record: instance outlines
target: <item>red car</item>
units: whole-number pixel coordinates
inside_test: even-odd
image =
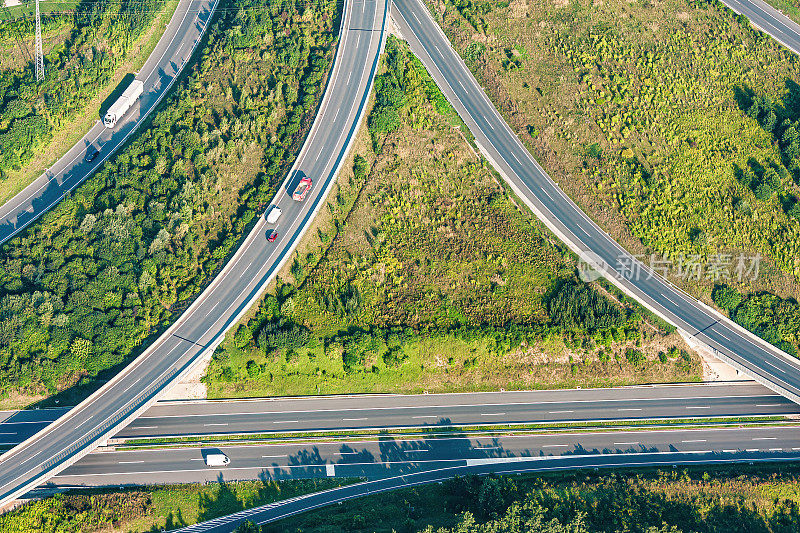
[[[267,239],[269,243],[270,242],[274,242],[276,239],[278,235],[278,232],[274,230],[268,235]]]
[[[293,194],[293,199],[296,201],[303,201],[312,186],[312,181],[309,177],[304,177],[300,182],[295,190]]]

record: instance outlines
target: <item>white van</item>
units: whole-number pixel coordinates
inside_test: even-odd
[[[280,217],[283,211],[278,207],[274,205],[269,212],[266,219],[267,223],[274,224]]]
[[[212,467],[219,467],[227,465],[230,463],[230,458],[223,453],[212,453],[205,456],[205,462],[207,466]]]

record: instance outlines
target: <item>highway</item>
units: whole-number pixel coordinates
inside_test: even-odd
[[[552,424],[630,420],[663,420],[693,418],[792,416],[800,415],[800,406],[752,382],[702,384],[645,386],[594,389],[413,395],[363,395],[240,400],[174,401],[159,402],[114,436],[114,443],[129,439],[301,432],[346,431],[489,425]],[[0,445],[16,445],[68,412],[69,408],[0,412]]]
[[[187,371],[198,357],[216,346],[225,330],[241,316],[284,262],[320,206],[361,119],[384,36],[385,3],[350,0],[346,5],[340,42],[333,73],[322,106],[294,169],[283,188],[289,192],[303,174],[316,179],[311,196],[298,205],[281,193],[277,199],[285,214],[279,224],[279,240],[268,245],[265,237],[271,230],[262,219],[229,264],[179,321],[117,377],[81,405],[0,458],[0,506],[75,462],[140,414],[165,386]],[[800,364],[667,283],[643,265],[633,263],[646,275],[628,279],[619,263],[634,260],[569,200],[534,160],[499,115],[419,0],[396,0],[392,6],[393,20],[468,126],[484,154],[529,207],[578,254],[645,305],[713,349],[719,357],[779,393],[800,403]],[[757,448],[721,456],[726,460],[746,459],[747,454],[787,454],[789,449],[782,441],[781,451]],[[675,454],[713,454],[714,447],[708,450],[669,451],[660,458]],[[790,439],[782,433],[765,439]],[[43,209],[33,204],[29,207],[36,215]],[[469,463],[466,468],[486,466],[482,463]],[[348,72],[347,83],[337,73]],[[349,73],[358,73],[351,83]]]
[[[367,477],[368,482],[271,504],[189,527],[184,531],[230,531],[244,518],[264,522],[345,499],[397,488],[447,479],[457,475],[585,468],[649,466],[744,461],[794,461],[800,458],[800,427],[740,428],[575,432],[491,436],[472,436],[458,435],[436,438],[390,438],[309,443],[227,446],[216,448],[190,448],[95,452],[50,481],[60,487],[115,486],[157,483],[231,481],[249,479],[281,479],[319,477]],[[204,454],[223,451],[232,460],[228,466],[215,468],[205,466]]]
[[[746,16],[754,27],[767,34],[796,54],[800,54],[800,26],[777,10],[762,0],[721,0],[723,4],[736,13]]]
[[[392,18],[404,37],[473,134],[482,152],[515,192],[553,232],[584,260],[641,303],[713,350],[718,357],[774,391],[800,403],[800,360],[777,349],[677,288],[634,258],[586,215],[558,186],[538,164],[498,112],[430,14],[421,0],[393,0]]]
[[[656,276],[650,277],[647,269],[640,266],[648,279],[630,280],[614,267],[619,259],[630,257],[571,202],[530,156],[497,112],[419,0],[393,0],[392,19],[472,132],[484,154],[523,200],[554,232],[585,260],[647,306],[711,347],[720,358],[794,401],[798,402],[798,367],[797,363]],[[185,528],[185,532],[229,531],[245,519],[265,523],[352,498],[398,488],[445,480],[457,475],[551,470],[560,469],[684,463],[797,460],[796,431],[751,437],[749,442],[738,434],[727,449],[705,437],[685,439],[705,442],[704,450],[683,450],[671,448],[665,453],[648,451],[631,455],[620,453],[601,455],[580,453],[573,456],[504,463],[491,458],[485,462],[445,467],[415,474],[404,474],[307,495],[244,511]],[[748,17],[751,23],[800,55],[800,27],[761,0],[722,0],[732,10]],[[625,440],[640,441],[633,432],[625,432]]]
[[[743,454],[748,458],[773,455],[800,459],[800,426],[712,428],[693,429],[526,433],[496,436],[459,435],[422,438],[384,437],[369,439],[350,439],[308,443],[252,444],[129,450],[96,451],[50,480],[53,485],[69,487],[233,481],[259,478],[282,479],[317,477],[363,477],[375,479],[451,466],[477,466],[486,464],[516,462],[532,458],[578,458],[577,467],[596,462],[597,456],[626,455],[664,456],[667,462],[682,455],[703,455],[736,460]],[[207,467],[204,462],[204,454],[221,451],[231,459],[226,467]]]
[[[395,462],[379,461],[370,468],[391,473],[386,477],[284,500],[217,518],[181,529],[185,533],[231,532],[241,521],[248,520],[262,524],[349,499],[412,486],[444,481],[456,476],[490,474],[507,474],[593,468],[616,468],[724,463],[730,462],[795,461],[800,457],[797,428],[783,432],[747,432],[743,430],[723,430],[671,432],[658,436],[645,432],[637,432],[573,435],[559,435],[561,441],[524,437],[494,440],[484,439],[454,439],[449,443],[392,441],[369,448],[362,444],[354,446],[352,451],[366,450],[366,455],[350,457],[347,449],[336,450],[346,455],[330,452],[321,457],[341,461],[332,467],[336,475],[347,476],[366,471],[365,465],[355,465],[373,453],[396,457]],[[455,450],[462,459],[449,461],[436,460],[447,447]],[[311,469],[321,476],[322,466],[314,466],[303,456],[304,465],[288,465]],[[91,475],[73,477],[72,481],[85,482],[91,479]],[[287,469],[270,467],[265,472],[288,473]],[[423,470],[419,469],[419,463],[428,459],[435,459]],[[415,459],[413,450],[418,450],[426,459]],[[553,451],[553,445],[566,444],[560,451]],[[776,441],[785,442],[784,447],[770,445]],[[243,474],[225,474],[220,477],[238,477]],[[278,450],[272,449],[262,455],[276,454]],[[262,462],[281,460],[265,457]],[[246,459],[242,455],[242,462],[258,460]],[[122,470],[118,464],[113,470]]]
[[[125,142],[167,93],[199,42],[214,11],[218,0],[180,0],[175,12],[156,46],[135,78],[144,82],[144,93],[113,129],[108,129],[99,120],[87,134],[42,175],[0,207],[0,243],[5,242],[42,215],[99,168],[117,148]],[[90,145],[100,150],[100,154],[91,163],[84,160]]]
[[[212,282],[171,327],[121,372],[86,400],[54,422],[0,457],[0,508],[78,460],[141,414],[165,388],[188,372],[196,361],[219,344],[228,328],[235,324],[260,295],[286,261],[323,202],[347,153],[364,113],[385,37],[388,8],[386,1],[366,0],[349,0],[344,4],[339,41],[332,71],[316,118],[292,170],[274,200],[284,211],[276,226],[269,226],[262,217],[236,253]],[[303,174],[315,180],[312,189],[303,202],[295,202],[289,194]],[[276,228],[279,234],[275,242],[268,242],[266,236]],[[190,39],[181,46],[189,47]]]

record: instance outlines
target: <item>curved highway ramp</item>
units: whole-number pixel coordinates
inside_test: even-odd
[[[525,204],[564,242],[588,264],[655,313],[681,329],[689,336],[708,347],[721,359],[764,385],[800,404],[800,360],[783,352],[677,288],[628,253],[591,219],[563,192],[534,159],[491,102],[431,15],[422,0],[393,0],[392,18],[413,51],[420,59],[473,134],[481,151]]]
[[[273,202],[284,211],[279,225],[279,237],[271,243],[267,238],[277,226],[260,219],[240,248],[209,286],[168,330],[111,381],[61,418],[0,457],[0,508],[75,462],[141,414],[157,397],[160,392],[191,369],[194,363],[220,343],[225,333],[257,299],[288,258],[322,204],[348,151],[363,116],[378,63],[388,17],[388,6],[386,0],[348,0],[344,5],[340,38],[333,67],[318,114],[293,168]],[[301,174],[313,177],[313,187],[303,202],[294,201],[290,195]]]

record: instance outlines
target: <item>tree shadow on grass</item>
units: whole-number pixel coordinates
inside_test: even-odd
[[[229,485],[224,479],[222,471],[217,476],[217,485],[214,491],[211,495],[204,493],[200,493],[198,507],[198,521],[203,521],[234,513],[244,509],[245,505],[233,491]]]

